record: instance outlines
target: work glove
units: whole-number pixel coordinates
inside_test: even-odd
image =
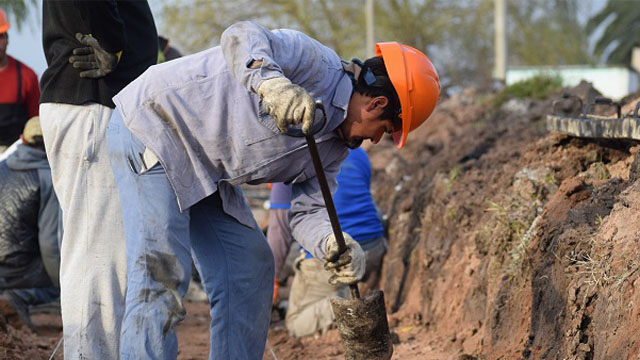
[[[345,243],[347,248],[341,255],[338,250],[338,244],[334,234],[331,234],[327,240],[326,247],[324,268],[333,273],[329,280],[330,285],[344,284],[349,285],[356,283],[365,275],[366,261],[365,253],[357,242],[348,234],[343,232]]]
[[[288,79],[283,77],[264,80],[260,85],[258,89],[258,94],[262,101],[263,108],[275,119],[277,127],[281,132],[286,133],[289,126],[302,124],[302,132],[306,135],[313,124],[315,107],[314,101],[310,94],[302,87],[293,83]]]
[[[81,70],[80,75],[81,78],[98,78],[103,77],[112,72],[118,64],[119,58],[119,54],[113,54],[108,52],[101,47],[97,39],[90,35],[84,35],[80,33],[76,33],[76,38],[84,47],[77,48],[73,50],[73,55],[68,59],[74,68]]]

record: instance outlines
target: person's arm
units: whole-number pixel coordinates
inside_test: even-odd
[[[248,21],[234,24],[225,30],[221,37],[221,46],[227,65],[234,77],[238,80],[250,91],[257,93],[259,87],[264,80],[281,77],[285,77],[295,83],[304,87],[304,80],[314,81],[327,72],[327,63],[324,58],[331,50],[301,32],[285,29],[271,31],[259,25]]]
[[[294,238],[298,240],[302,246],[314,256],[319,259],[324,259],[325,255],[327,239],[333,232],[317,177],[312,177],[301,183],[293,184],[292,189],[292,195],[290,215],[290,224]],[[343,151],[339,153],[331,153],[327,154],[326,151],[341,151],[335,148],[325,149],[319,147],[326,177],[332,194],[335,193],[337,186],[336,178],[342,162],[349,152]],[[322,150],[326,150],[324,154]]]
[[[41,93],[40,92],[37,76],[32,70],[24,67],[20,67],[23,69],[24,80],[24,86],[26,90],[26,97],[25,101],[28,118],[34,117],[39,115],[39,101]]]
[[[274,183],[271,188],[270,199],[269,222],[266,239],[273,253],[275,262],[275,274],[278,275],[285,261],[291,245],[294,241],[289,223],[289,213],[291,198],[291,186],[280,183]]]
[[[289,209],[269,209],[269,225],[266,238],[274,256],[275,266],[275,273],[277,277],[284,264],[292,243],[293,243],[293,238],[289,224]]]

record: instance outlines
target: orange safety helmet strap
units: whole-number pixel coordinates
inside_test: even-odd
[[[376,55],[383,58],[389,78],[395,89],[399,99],[401,108],[402,130],[396,131],[392,135],[397,147],[401,148],[405,145],[408,134],[424,122],[431,114],[440,96],[440,87],[439,78],[435,68],[427,56],[415,48],[405,45],[401,45],[395,42],[376,43]]]
[[[9,30],[10,26],[6,13],[5,14],[4,10],[0,9],[0,34],[5,33]]]

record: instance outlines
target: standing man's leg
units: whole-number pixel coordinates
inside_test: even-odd
[[[116,186],[107,154],[105,133],[112,109],[99,104],[77,105],[46,103],[40,106],[40,119],[47,153],[51,168],[53,183],[63,214],[64,237],[61,246],[60,280],[65,359],[117,359],[120,328],[124,307],[124,295],[126,276],[126,262],[121,210],[117,198]]]
[[[212,306],[210,311],[212,320],[210,327],[211,346],[209,359],[262,359],[264,352],[271,313],[274,273],[274,265],[273,256],[264,236],[255,222],[253,229],[241,224],[235,219],[224,212],[219,194],[217,192],[191,207],[191,244],[195,263]]]
[[[109,155],[119,190],[119,195],[123,213],[127,252],[127,284],[126,309],[122,327],[120,349],[121,359],[175,359],[177,355],[176,325],[186,314],[183,301],[189,282],[191,259],[189,240],[189,211],[181,213],[164,169],[159,163],[147,167],[142,160],[145,148],[129,131],[123,124],[119,114],[116,109],[108,131]]]

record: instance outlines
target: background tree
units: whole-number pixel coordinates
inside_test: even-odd
[[[640,3],[636,1],[609,0],[606,6],[597,14],[587,22],[586,28],[589,33],[594,34],[600,26],[608,23],[602,35],[596,43],[594,51],[601,56],[608,50],[612,50],[606,55],[606,62],[610,64],[620,64],[629,65],[633,47],[640,45]]]
[[[221,33],[226,27],[239,20],[251,19],[267,27],[286,27],[302,31],[334,49],[344,59],[366,56],[364,0],[349,1],[339,0],[213,0],[164,0],[160,31],[167,34],[175,44],[187,53],[201,50],[217,44]],[[424,52],[434,61],[444,86],[487,85],[491,83],[491,72],[493,65],[493,0],[375,0],[375,41],[396,41],[411,45]],[[577,20],[583,2],[577,0],[509,0],[508,5],[509,65],[550,65],[583,64],[591,61],[587,48],[587,41],[583,25]]]
[[[12,25],[15,25],[17,29],[20,29],[23,23],[27,20],[29,13],[29,7],[37,8],[38,5],[37,0],[0,0],[0,6],[7,14]]]
[[[586,64],[594,61],[589,54],[587,33],[578,20],[580,5],[585,3],[584,1],[570,0],[530,0],[526,1],[508,1],[509,37],[509,65],[527,65],[531,66],[550,65]]]
[[[364,26],[363,9],[359,2],[302,0],[238,0],[234,1],[220,0],[192,1],[185,0],[165,1],[162,11],[162,22],[167,25],[161,29],[187,52],[199,51],[218,44],[219,38],[224,29],[235,22],[250,19],[268,27],[284,27],[296,29],[304,32],[336,50],[340,55],[354,54],[362,48],[362,30]]]

